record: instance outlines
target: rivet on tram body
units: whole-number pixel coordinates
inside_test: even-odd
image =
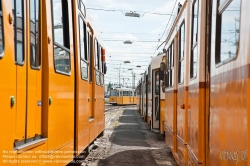
[[[51,38],[49,36],[48,38],[48,42],[50,45],[51,41]]]
[[[12,14],[9,14],[9,23],[12,24],[13,24],[13,18]]]
[[[13,96],[10,97],[11,103],[10,102],[11,106],[12,108],[15,104],[15,97]]]
[[[49,105],[53,104],[52,103],[52,97],[49,97]]]

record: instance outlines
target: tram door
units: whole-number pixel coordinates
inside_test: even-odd
[[[39,16],[40,0],[23,1],[25,0],[12,0],[12,14],[14,19],[13,23],[14,41],[14,51],[16,66],[16,104],[17,108],[16,115],[16,126],[15,141],[14,146],[19,146],[26,143],[33,141],[41,137],[41,70],[42,72],[41,65],[40,33],[40,21]],[[28,10],[27,6],[31,6]],[[30,5],[26,4],[30,2]]]
[[[152,87],[153,91],[152,96],[153,104],[152,121],[152,128],[155,129],[159,129],[160,127],[160,89],[159,70],[153,70],[153,89]]]
[[[103,100],[104,96],[104,91],[103,86],[102,88],[103,83],[102,66],[101,56],[102,48],[100,44],[96,38],[93,40],[95,41],[94,44],[94,64],[95,82],[93,83],[94,103],[94,113],[95,129],[95,137],[97,137],[102,129],[102,125],[101,125],[103,121],[101,114],[103,115],[102,109],[103,110],[104,110],[103,105],[104,107],[104,102]]]
[[[185,69],[184,58],[186,54],[185,49],[185,23],[184,23],[180,25],[180,27],[178,35],[178,45],[177,44],[178,52],[178,60],[177,82],[177,100],[176,111],[176,128],[177,134],[175,139],[176,143],[177,152],[179,156],[185,156],[186,152],[185,146],[184,146],[187,140],[186,141],[186,136],[187,126],[185,122],[187,121],[186,117],[185,106],[185,88],[184,81],[185,73],[184,75]],[[184,164],[186,163],[182,163],[180,164]],[[181,161],[184,162],[184,161],[185,160]]]
[[[93,77],[94,73],[94,69],[93,71],[94,65],[94,59],[93,55],[94,47],[93,33],[90,28],[88,33],[89,49],[89,59],[90,63],[89,80],[89,90],[90,88],[88,100],[89,102],[89,142],[92,142],[95,136],[94,124],[93,119],[94,121],[94,87],[95,81]]]

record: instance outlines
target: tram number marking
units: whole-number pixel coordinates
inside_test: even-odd
[[[236,161],[236,165],[237,165],[239,161],[247,161],[247,155],[248,151],[246,150],[244,150],[240,151],[238,146],[237,150],[233,151],[225,150],[219,152],[220,154],[220,159],[225,161],[229,161],[232,160]]]

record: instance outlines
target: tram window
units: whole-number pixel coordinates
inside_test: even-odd
[[[151,82],[150,84],[151,80],[151,65],[149,65],[148,70],[148,85],[147,83],[148,87],[148,93],[151,93]]]
[[[159,72],[158,70],[155,74],[155,94],[158,95],[159,95],[160,89],[160,83],[159,76]]]
[[[52,0],[53,21],[54,43],[54,60],[55,70],[60,73],[66,74],[70,74],[71,69],[70,62],[70,45],[69,26],[68,3],[68,1],[62,0]]]
[[[99,44],[96,38],[95,40],[95,66],[96,80],[96,84],[99,85],[100,85],[100,55]]]
[[[83,2],[83,0],[79,0],[78,3],[79,3],[78,6],[84,17],[86,17],[86,11],[85,6]]]
[[[30,64],[32,68],[36,68],[40,67],[41,62],[40,45],[40,0],[30,0]]]
[[[92,70],[93,66],[92,64],[93,60],[93,56],[92,58],[93,52],[92,53],[93,49],[92,51],[93,45],[93,39],[92,35],[89,34],[89,31],[88,33],[88,41],[89,45],[88,43],[89,47],[89,53],[90,67],[90,71],[89,75],[90,73],[89,80],[91,84],[92,82],[92,71],[93,69]]]
[[[174,41],[173,41],[171,46],[172,48],[172,56],[171,61],[172,59],[171,66],[171,72],[172,78],[172,82],[171,86],[174,86]]]
[[[0,54],[4,53],[3,52],[4,45],[3,38],[3,22],[2,18],[3,20],[2,6],[2,0],[0,0]],[[1,54],[0,56],[1,58]]]
[[[104,68],[103,61],[101,57],[102,57],[101,53],[102,47],[100,46],[99,48],[100,52],[99,50],[100,54],[99,52],[100,62],[100,84],[103,85],[104,85],[104,73],[103,75],[104,71]]]
[[[151,65],[149,65],[148,70],[148,79],[152,78],[151,77]]]
[[[168,52],[168,71],[169,75],[167,76],[169,76],[169,80],[168,80],[169,82],[169,86],[171,86],[172,82],[171,84],[172,80],[171,73],[172,75],[171,70],[171,64],[172,52],[171,47],[169,47]]]
[[[168,67],[169,64],[168,59],[169,61],[168,53],[169,55],[169,51],[167,49],[166,56],[166,70],[165,79],[165,83],[166,85],[164,86],[169,87],[169,70],[168,72],[169,65]]]
[[[24,39],[24,23],[23,16],[24,18],[23,5],[23,0],[12,0],[12,8],[14,21],[13,24],[14,35],[15,51],[15,59],[17,64],[22,65],[23,65],[24,61],[24,43],[23,45]]]
[[[220,30],[220,35],[217,36],[217,42],[216,46],[218,46],[221,48],[216,48],[217,52],[216,61],[217,64],[222,62],[225,61],[230,60],[235,58],[238,50],[239,38],[240,15],[241,6],[241,2],[240,0],[226,1],[225,0],[220,3],[218,15],[218,28],[216,28]]]
[[[119,96],[119,92],[116,90],[111,90],[110,92],[110,96]]]
[[[184,81],[184,64],[185,48],[185,24],[183,23],[180,28],[179,35],[179,63],[178,78],[178,83],[183,83]]]
[[[130,92],[128,91],[123,91],[123,96],[130,96]]]
[[[99,45],[96,39],[95,40],[95,67],[98,71],[100,69],[99,64],[99,57],[100,59],[99,52],[100,52],[99,49]]]
[[[88,78],[88,67],[87,63],[88,59],[87,53],[86,30],[86,25],[81,16],[79,16],[79,35],[80,33],[79,40],[80,49],[81,65],[81,75],[82,75],[81,77],[82,79],[87,80]]]
[[[99,56],[100,68],[100,72],[103,73],[103,62],[101,56],[102,58],[101,52],[102,48],[99,44]]]
[[[199,18],[199,0],[195,0],[193,4],[192,19],[192,31],[191,48],[190,66],[190,78],[195,78],[197,75],[197,57],[198,51],[197,53],[198,45],[198,30],[199,26],[198,22]]]
[[[79,39],[80,43],[80,51],[81,59],[87,61],[88,61],[87,50],[86,30],[86,25],[84,21],[80,15],[79,17],[79,27],[80,41]]]

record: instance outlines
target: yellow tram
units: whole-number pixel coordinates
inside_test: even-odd
[[[165,41],[165,48],[164,52],[166,56],[162,60],[160,73],[165,76],[159,78],[164,81],[165,105],[165,115],[164,124],[165,138],[167,145],[171,148],[174,157],[179,165],[249,165],[250,135],[250,110],[248,98],[250,95],[249,72],[250,56],[250,21],[248,18],[249,14],[250,0],[186,0],[176,11]],[[141,114],[143,112],[146,92],[144,93],[146,77],[143,77],[138,85],[141,92],[139,106]]]
[[[2,0],[0,6],[0,69],[2,72],[0,74],[0,108],[1,114],[0,119],[1,123],[0,128],[1,137],[0,146],[0,165],[65,165],[71,161],[89,146],[98,136],[102,135],[105,126],[104,111],[104,75],[106,71],[105,56],[105,50],[101,38],[90,17],[86,12],[85,7],[82,0],[69,1],[63,0]],[[14,158],[13,163],[6,161],[6,153],[11,153]],[[33,158],[29,158],[29,163],[22,163],[22,159],[28,154],[32,154]],[[40,155],[52,156],[36,162]]]
[[[137,95],[136,94],[135,89],[129,88],[116,88],[112,90],[111,89],[110,94],[109,103],[113,105],[131,105],[136,104],[136,103],[138,99]]]
[[[137,103],[139,104],[139,108],[140,112],[143,116],[145,121],[149,124],[151,129],[155,131],[159,131],[162,134],[164,134],[164,128],[165,106],[165,97],[164,92],[165,89],[161,86],[163,82],[160,78],[160,64],[162,60],[166,53],[162,53],[152,59],[148,67],[148,68],[139,82],[138,86],[137,87],[138,93],[140,96]]]

